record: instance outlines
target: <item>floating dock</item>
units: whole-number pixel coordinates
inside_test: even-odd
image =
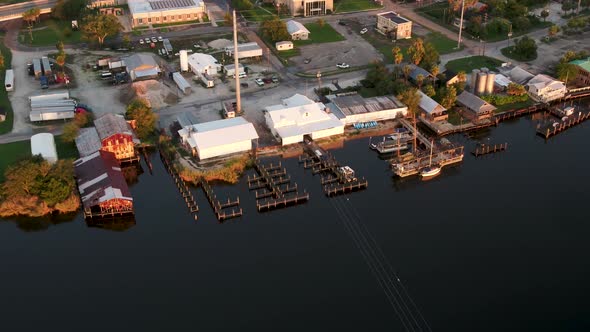
[[[259,160],[255,160],[254,167],[258,175],[248,179],[248,185],[250,190],[255,190],[257,211],[261,212],[291,206],[307,202],[309,199],[309,194],[304,190],[302,194],[298,193],[298,188],[297,184],[291,185],[291,180],[285,168],[283,168],[281,162],[275,164],[263,165]]]
[[[537,129],[537,134],[547,139],[560,133],[585,121],[590,119],[590,111],[586,110],[584,111],[579,111],[569,116],[562,117],[560,120],[547,123],[548,124],[543,125]],[[551,113],[559,117],[555,110],[551,110]]]
[[[488,154],[504,151],[507,149],[507,143],[502,143],[504,144],[493,144],[495,145],[487,144],[478,144],[475,149],[472,153],[476,157]]]
[[[462,162],[464,155],[464,146],[460,146],[433,153],[432,156],[432,163],[430,154],[420,156],[407,161],[399,162],[392,162],[391,165],[392,169],[396,176],[405,177],[419,174],[422,169],[430,166],[430,164],[437,165],[441,168],[445,166],[457,163]]]

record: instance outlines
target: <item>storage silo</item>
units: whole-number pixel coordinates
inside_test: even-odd
[[[487,75],[485,72],[481,72],[481,70],[477,75],[477,81],[475,93],[476,95],[480,95],[484,94],[486,86],[486,81]]]
[[[495,79],[496,73],[492,71],[490,71],[487,75],[486,82],[485,94],[492,94],[494,90]]]
[[[186,72],[189,70],[188,61],[188,54],[187,50],[181,50],[179,51],[180,61],[180,68],[182,72]]]
[[[475,93],[475,91],[477,84],[477,78],[480,71],[481,70],[475,69],[472,70],[470,85],[472,94],[473,93]]]

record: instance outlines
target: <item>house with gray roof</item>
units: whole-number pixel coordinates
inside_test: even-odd
[[[432,122],[445,121],[448,119],[448,115],[447,111],[444,107],[428,96],[421,91],[419,89],[418,92],[421,96],[419,107],[422,117]]]
[[[492,105],[475,95],[465,90],[457,98],[457,103],[461,106],[466,110],[472,113],[477,120],[482,120],[487,118],[491,118],[496,108]]]

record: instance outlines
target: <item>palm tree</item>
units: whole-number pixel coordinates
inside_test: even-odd
[[[416,77],[416,82],[419,89],[421,89],[422,85],[424,81],[424,75],[420,74],[419,73]]]
[[[34,7],[22,13],[22,19],[28,23],[28,28],[31,41],[32,42],[33,40],[32,29],[34,22],[36,22],[40,15],[40,9],[36,7]]]
[[[402,68],[402,72],[403,72],[406,84],[408,83],[408,78],[412,70],[412,67],[410,65],[406,65]]]
[[[406,105],[408,110],[408,114],[412,116],[413,122],[414,133],[413,142],[413,151],[416,155],[417,147],[417,133],[416,118],[419,111],[419,107],[421,96],[416,88],[409,88],[400,93],[397,97],[402,103]]]
[[[64,53],[60,53],[56,58],[55,60],[58,65],[59,65],[62,70],[62,75],[66,76],[65,75],[65,71],[64,68],[66,60],[66,54]]]
[[[440,72],[440,67],[439,69],[438,65],[433,65],[430,71],[433,77],[433,85],[436,89],[436,80],[437,76]]]

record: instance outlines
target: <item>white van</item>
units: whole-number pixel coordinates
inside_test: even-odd
[[[12,69],[8,69],[10,70],[6,70],[5,77],[5,87],[6,91],[13,91],[14,87],[14,73]]]
[[[112,77],[112,73],[110,72],[104,72],[100,73],[100,75],[101,79],[106,80],[111,79]]]

